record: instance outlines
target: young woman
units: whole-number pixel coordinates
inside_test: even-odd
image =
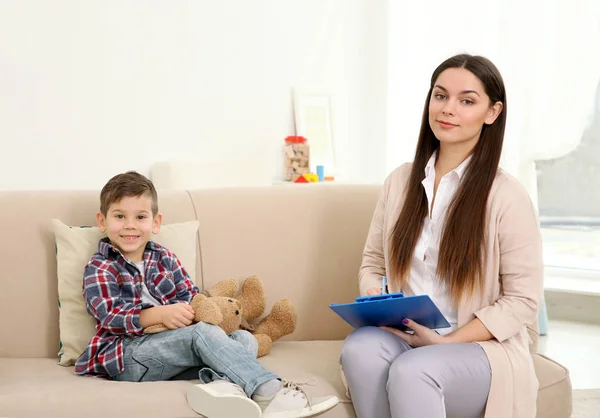
[[[537,337],[537,313],[542,294],[542,275],[543,267],[539,226],[535,212],[527,193],[518,181],[499,168],[506,118],[506,97],[504,84],[498,69],[486,58],[464,54],[449,58],[434,71],[426,101],[414,162],[397,168],[386,180],[369,231],[359,276],[361,295],[380,293],[384,274],[388,279],[390,292],[402,292],[407,295],[428,294],[451,324],[449,329],[432,330],[407,319],[403,322],[415,332],[406,333],[396,329],[369,327],[357,329],[345,341],[341,357],[341,363],[358,418],[478,417],[484,413],[486,417],[535,418],[538,384],[529,350],[531,342],[528,329]]]

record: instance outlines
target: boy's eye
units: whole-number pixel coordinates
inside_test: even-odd
[[[124,217],[124,215],[118,214],[114,216],[119,219],[123,219]]]
[[[141,219],[139,220],[144,219],[147,217],[144,215],[138,215],[138,219]]]

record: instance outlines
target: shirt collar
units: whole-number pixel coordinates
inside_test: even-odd
[[[473,158],[471,153],[460,165],[447,174],[455,173],[459,180],[461,180],[471,159]],[[426,179],[435,173],[435,164],[438,153],[437,149],[432,155],[429,160],[425,168],[425,173]]]
[[[425,174],[426,178],[433,174],[435,171],[435,162],[437,158],[437,149],[432,155],[427,163],[426,167],[425,168]]]

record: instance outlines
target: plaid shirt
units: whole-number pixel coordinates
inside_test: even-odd
[[[91,257],[85,268],[83,284],[83,294],[86,301],[87,310],[97,321],[95,334],[75,365],[75,374],[115,377],[124,370],[122,340],[127,336],[133,337],[143,335],[143,329],[140,324],[140,310],[153,306],[142,302],[142,292],[141,285],[143,278],[134,263],[123,257],[119,250],[111,245],[108,238],[100,239],[98,252]],[[175,255],[162,246],[150,241],[146,246],[144,253],[146,284],[151,295],[164,305],[182,302],[189,302],[199,291]]]

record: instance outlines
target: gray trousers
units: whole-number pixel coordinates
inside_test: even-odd
[[[486,354],[478,344],[470,343],[436,345],[414,348],[410,346],[397,336],[376,327],[365,327],[356,330],[345,340],[340,360],[348,385],[353,404],[358,418],[441,418],[452,417],[461,418],[478,417],[484,412],[491,381],[491,370]]]

